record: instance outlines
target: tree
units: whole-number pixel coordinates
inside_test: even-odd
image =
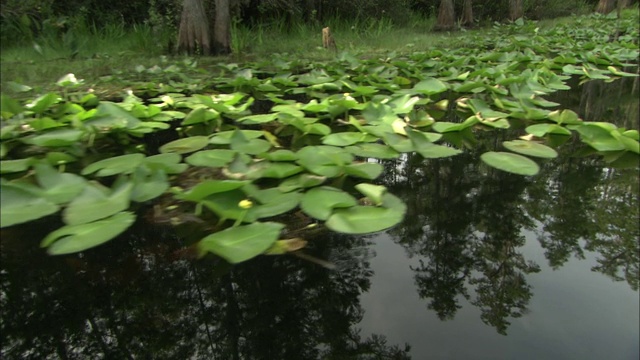
[[[452,30],[455,26],[455,15],[453,1],[451,0],[441,0],[438,13],[437,22],[435,28],[437,30]]]
[[[473,19],[472,4],[472,0],[465,0],[463,4],[463,9],[462,22],[461,20],[462,25],[470,27],[473,26]]]
[[[184,0],[179,30],[177,47],[180,52],[186,51],[187,53],[192,54],[201,51],[202,54],[206,55],[210,54],[210,39],[209,26],[202,0]]]
[[[509,18],[512,22],[513,21],[519,18],[523,17],[523,1],[521,0],[509,0]]]
[[[231,53],[230,18],[230,7],[229,0],[215,0],[215,16],[214,33],[213,52],[216,54],[227,54]]]
[[[614,9],[616,2],[616,0],[599,0],[599,1],[596,8],[596,12],[604,14],[606,14],[610,13]]]

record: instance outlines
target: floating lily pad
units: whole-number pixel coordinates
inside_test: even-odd
[[[59,207],[55,204],[40,196],[34,194],[11,184],[3,183],[0,187],[0,227],[4,228],[13,225],[35,220],[54,213],[58,211]]]
[[[530,156],[538,157],[543,158],[554,158],[558,156],[557,152],[553,149],[545,145],[531,141],[517,140],[507,141],[503,142],[503,146],[504,146],[511,151]]]
[[[77,225],[68,225],[54,231],[46,236],[41,243],[41,247],[48,247],[47,252],[52,255],[59,255],[80,252],[100,245],[114,238],[119,235],[131,226],[135,220],[135,215],[130,212],[122,212],[108,218],[94,222]]]
[[[516,174],[529,176],[536,175],[539,171],[539,166],[535,162],[528,158],[520,155],[504,152],[487,152],[481,155],[481,159],[488,165],[500,170]]]
[[[63,212],[63,220],[69,225],[76,225],[90,222],[108,217],[124,210],[128,209],[130,201],[130,195],[133,188],[133,183],[129,182],[121,182],[114,185],[114,189],[111,193],[108,188],[103,188],[99,185],[95,185],[91,184],[85,187],[82,193],[70,202],[66,209]]]
[[[356,206],[357,204],[357,200],[349,194],[339,189],[333,187],[323,186],[324,187],[314,188],[306,192],[302,198],[300,205],[303,212],[310,216],[320,220],[327,220],[335,208],[342,208]]]
[[[75,174],[67,173],[61,173],[46,163],[42,163],[35,165],[36,177],[39,184],[43,189],[43,195],[50,201],[57,204],[61,204],[69,202],[83,191],[87,183],[85,179]]]
[[[209,138],[205,136],[193,136],[185,138],[176,140],[163,145],[158,149],[162,153],[171,153],[184,154],[194,152],[203,148],[207,146],[209,142]]]
[[[383,199],[383,195],[387,194],[387,188],[383,186],[364,183],[362,183],[355,186],[356,189],[372,201],[377,205],[382,205]]]
[[[126,155],[118,156],[98,161],[87,166],[81,172],[82,175],[88,175],[97,171],[96,175],[101,177],[110,176],[118,174],[125,174],[132,173],[142,162],[145,157],[143,154],[128,154]]]
[[[200,183],[194,187],[178,196],[180,199],[197,202],[212,194],[216,193],[225,192],[241,188],[250,182],[246,181],[232,180],[207,180]]]
[[[198,249],[202,252],[211,252],[222,257],[231,263],[237,263],[248,260],[263,253],[273,245],[280,235],[280,231],[284,228],[283,224],[272,222],[264,222],[230,228],[210,235],[202,239],[198,244]]]
[[[385,201],[390,203],[390,207],[368,206],[356,206],[345,209],[338,209],[327,219],[326,226],[330,229],[337,232],[352,234],[363,234],[376,232],[384,230],[396,225],[401,222],[406,211],[406,206],[396,197],[390,194],[384,194]]]
[[[237,152],[232,150],[222,149],[216,149],[214,150],[202,150],[188,156],[185,160],[188,164],[195,166],[212,167],[223,167],[230,163],[233,159]]]

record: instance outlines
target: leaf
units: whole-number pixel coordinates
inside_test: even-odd
[[[563,127],[555,124],[537,124],[529,126],[525,129],[526,132],[535,136],[542,137],[548,134],[567,135],[571,135],[570,131]]]
[[[239,263],[250,259],[261,254],[267,250],[273,245],[280,235],[280,231],[284,228],[283,224],[272,222],[265,222],[229,228],[210,235],[202,239],[198,244],[198,249],[202,252],[211,252],[222,257],[231,263]]]
[[[282,192],[287,192],[299,189],[304,188],[314,187],[321,184],[325,182],[327,178],[323,176],[319,176],[305,173],[300,175],[288,178],[281,183],[278,187]]]
[[[195,166],[212,167],[224,167],[232,161],[234,157],[237,152],[232,150],[222,149],[218,149],[214,150],[207,150],[199,151],[187,157],[185,160],[188,164]]]
[[[538,157],[543,158],[555,158],[558,156],[557,152],[553,149],[545,145],[531,141],[519,140],[514,140],[512,141],[507,141],[503,142],[503,146],[511,151],[530,156]]]
[[[151,200],[161,195],[168,190],[170,186],[166,173],[162,169],[149,170],[142,168],[138,168],[133,174],[132,179],[134,186],[131,192],[131,200],[138,202],[143,202]]]
[[[400,154],[389,146],[381,144],[369,143],[364,143],[346,147],[345,150],[357,156],[368,158],[387,159],[393,159],[398,158]]]
[[[88,175],[97,171],[96,175],[101,177],[110,176],[117,174],[128,174],[133,172],[142,162],[145,157],[143,154],[128,154],[105,159],[91,164],[84,168],[81,172],[82,175]]]
[[[58,130],[49,131],[40,135],[23,138],[22,141],[29,144],[46,147],[56,147],[67,146],[75,144],[81,139],[84,133],[83,131],[74,129],[62,129]]]
[[[47,235],[41,243],[41,247],[48,247],[48,253],[52,255],[59,255],[80,252],[95,247],[115,238],[131,226],[135,220],[135,215],[130,212],[122,212],[105,219],[89,223],[77,225],[68,225],[54,231]]]
[[[207,109],[203,108],[196,108],[189,113],[184,119],[181,123],[182,126],[191,125],[200,123],[204,123],[209,121],[220,117],[219,113],[214,110]]]
[[[104,189],[92,184],[87,185],[81,194],[73,200],[63,212],[63,220],[69,225],[76,225],[90,222],[108,217],[128,208],[130,201],[130,196],[133,186],[133,182],[124,182],[115,185],[113,190],[109,195],[108,189]]]
[[[433,144],[422,132],[415,130],[408,129],[407,134],[411,140],[413,144],[415,150],[419,153],[425,158],[440,158],[453,156],[462,153],[461,150],[446,146]]]
[[[159,169],[163,170],[166,174],[176,174],[184,172],[188,168],[187,164],[179,163],[183,159],[179,154],[173,153],[167,153],[165,154],[160,154],[149,156],[143,159],[143,164],[145,165],[150,169],[154,170]]]
[[[277,187],[248,193],[251,197],[256,199],[259,203],[250,208],[247,213],[244,220],[246,222],[252,222],[262,218],[271,217],[285,213],[297,207],[302,197],[302,194],[295,192],[282,192]]]
[[[10,183],[2,183],[0,186],[0,227],[4,228],[13,225],[28,222],[54,213],[58,211],[59,207],[55,204],[40,196],[34,194],[18,187]]]
[[[302,167],[294,164],[288,163],[271,163],[263,162],[264,170],[261,175],[261,177],[268,178],[276,178],[280,179],[288,177],[294,175],[303,171]]]
[[[382,172],[384,168],[381,164],[375,163],[356,163],[342,167],[345,174],[358,177],[367,179],[372,180],[378,177]]]
[[[248,181],[228,180],[208,180],[200,183],[189,190],[177,196],[179,198],[185,200],[198,202],[212,194],[234,190],[242,187],[249,183]]]
[[[20,159],[16,160],[6,160],[0,161],[0,173],[4,174],[7,173],[13,173],[18,172],[25,171],[30,168],[34,158],[29,157],[29,158]]]
[[[413,90],[420,93],[427,95],[431,95],[436,94],[443,92],[447,90],[447,85],[441,81],[435,78],[427,78],[419,82],[414,86]]]
[[[53,93],[48,93],[43,95],[36,99],[31,103],[26,105],[26,108],[32,111],[37,114],[41,114],[48,109],[53,105],[60,102],[61,98],[57,94]]]
[[[75,174],[67,173],[60,173],[48,164],[44,163],[35,165],[36,174],[36,178],[39,184],[43,189],[43,195],[50,201],[57,204],[62,204],[70,201],[83,191],[87,183],[85,179]]]
[[[341,148],[330,146],[307,146],[297,152],[298,159],[297,162],[311,172],[321,176],[334,177],[339,175],[342,171],[342,166],[349,164],[353,161],[353,156],[345,151]]]
[[[334,212],[326,222],[326,226],[333,231],[350,234],[363,234],[376,232],[384,230],[396,225],[401,222],[406,211],[406,206],[396,197],[390,194],[384,194],[384,202],[392,205],[388,207],[362,206],[356,206],[345,209],[339,209]]]
[[[571,128],[579,133],[582,141],[598,151],[611,151],[624,150],[626,146],[613,136],[610,129],[607,129],[598,124],[592,123],[583,123],[585,124],[571,127]]]
[[[272,113],[268,114],[261,114],[245,116],[238,119],[236,120],[239,122],[249,124],[258,124],[267,123],[275,120],[277,116],[277,113]]]
[[[207,146],[209,142],[208,137],[204,136],[194,136],[176,140],[165,144],[160,147],[159,150],[162,153],[169,153],[184,154],[194,152],[203,148]]]
[[[254,155],[263,153],[268,151],[271,147],[271,145],[268,141],[260,139],[247,139],[244,135],[241,130],[235,130],[231,138],[231,143],[230,145],[231,149],[243,153],[250,154]]]
[[[531,176],[536,175],[539,171],[539,166],[532,160],[523,156],[511,153],[503,152],[487,152],[481,155],[481,160],[488,165],[497,169],[515,174]]]
[[[325,136],[322,140],[323,145],[342,146],[346,146],[355,144],[361,142],[369,142],[376,141],[377,138],[368,134],[363,133],[359,132],[344,132],[340,133],[335,133]]]
[[[343,191],[334,187],[322,186],[324,187],[314,188],[306,192],[302,198],[300,205],[303,212],[310,216],[320,220],[327,220],[335,208],[342,208],[355,206],[357,205],[357,201],[354,197]]]
[[[247,139],[251,139],[258,138],[264,135],[263,131],[255,130],[232,130],[230,131],[223,131],[215,133],[213,137],[209,140],[210,144],[222,145],[226,145],[231,144],[232,137],[236,131],[240,131],[243,136]]]
[[[376,204],[377,206],[382,205],[383,199],[383,195],[387,194],[387,189],[385,186],[362,183],[355,186],[356,190],[357,190],[368,198]]]

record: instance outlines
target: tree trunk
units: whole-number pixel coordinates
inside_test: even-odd
[[[452,30],[455,26],[455,15],[454,8],[452,0],[441,0],[438,13],[437,22],[435,26],[435,30]]]
[[[179,30],[177,47],[179,52],[185,52],[192,54],[200,52],[205,55],[210,54],[210,40],[209,27],[202,0],[184,0]]]
[[[616,0],[599,0],[599,1],[596,8],[596,12],[604,14],[607,14],[614,10]]]
[[[473,17],[472,6],[472,0],[465,0],[463,4],[463,9],[462,22],[461,20],[462,25],[469,27],[472,27],[474,23]]]
[[[617,0],[617,17],[618,19],[622,16],[621,15],[622,10],[628,6],[628,0]]]
[[[509,0],[509,18],[512,22],[513,21],[517,20],[518,18],[522,18],[524,13],[523,10],[523,1],[521,0]]]
[[[230,9],[229,0],[215,0],[215,13],[214,36],[213,49],[215,54],[227,54],[231,53],[230,18]]]

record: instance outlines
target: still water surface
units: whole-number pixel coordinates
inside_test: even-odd
[[[527,178],[496,171],[482,165],[478,155],[499,145],[501,138],[481,140],[477,149],[452,158],[427,161],[411,154],[398,161],[384,163],[386,170],[380,182],[406,202],[409,210],[403,223],[387,232],[358,237],[321,231],[309,235],[308,254],[334,263],[335,271],[294,256],[262,257],[231,268],[213,257],[192,261],[181,251],[190,235],[182,229],[142,222],[112,242],[78,255],[49,257],[37,246],[40,240],[55,224],[56,218],[2,230],[0,276],[1,333],[2,359],[583,359],[640,359],[639,302],[639,182],[637,169],[610,169],[599,158],[575,156],[581,143],[570,141],[560,147],[560,158],[541,162],[541,174]],[[565,106],[579,110],[584,101],[600,117],[621,112],[631,115],[621,118],[629,127],[637,127],[637,100],[612,106],[591,101],[588,97],[609,91],[583,88],[581,95],[566,99]]]

